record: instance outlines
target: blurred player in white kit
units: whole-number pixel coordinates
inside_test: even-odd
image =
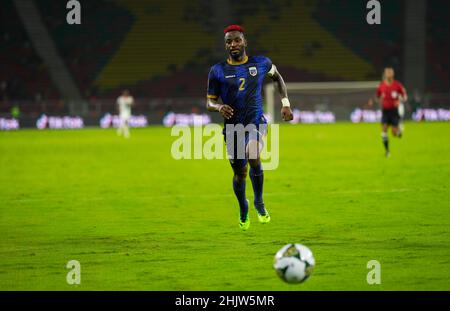
[[[130,135],[128,123],[131,116],[131,108],[134,103],[134,99],[133,98],[128,90],[123,90],[122,95],[118,97],[117,101],[118,111],[119,109],[120,124],[117,130],[117,133],[119,136],[124,135],[125,138],[129,138]]]

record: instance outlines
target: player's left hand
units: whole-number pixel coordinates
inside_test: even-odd
[[[281,113],[283,121],[289,121],[293,120],[293,115],[292,111],[290,107],[284,107],[281,109]]]

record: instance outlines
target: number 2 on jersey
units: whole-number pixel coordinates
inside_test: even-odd
[[[239,80],[240,82],[239,91],[241,91],[245,90],[245,78],[240,78]]]

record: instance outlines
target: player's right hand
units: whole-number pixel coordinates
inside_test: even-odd
[[[219,109],[219,111],[224,118],[229,119],[233,116],[233,108],[228,105],[221,105]]]

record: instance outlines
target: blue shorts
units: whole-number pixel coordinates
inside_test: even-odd
[[[238,169],[242,168],[246,166],[248,161],[246,151],[248,143],[252,140],[259,142],[263,147],[263,138],[267,133],[267,124],[261,124],[259,125],[249,124],[245,131],[242,131],[224,128],[224,139],[226,144],[228,157],[231,165],[233,169]],[[244,128],[242,125],[242,129]]]

